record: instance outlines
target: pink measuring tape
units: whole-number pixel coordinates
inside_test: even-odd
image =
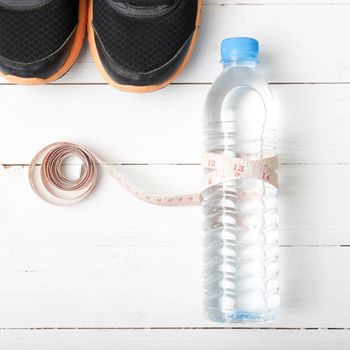
[[[116,171],[113,167],[108,165],[95,154],[84,147],[68,142],[58,142],[49,145],[43,149],[34,157],[29,166],[29,180],[32,188],[39,197],[52,204],[59,205],[72,205],[79,202],[91,193],[97,183],[97,166],[100,165],[117,183],[134,196],[150,204],[164,206],[191,206],[200,205],[202,200],[201,193],[190,194],[168,197],[149,195],[138,190]],[[226,181],[247,177],[259,179],[278,188],[278,176],[276,172],[278,168],[278,156],[255,160],[247,160],[219,154],[205,153],[202,160],[203,166],[209,170],[203,181],[203,190]],[[62,172],[63,160],[74,155],[82,160],[82,171],[80,177],[75,180],[68,179]]]

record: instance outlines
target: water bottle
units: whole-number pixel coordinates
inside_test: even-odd
[[[204,237],[204,313],[209,320],[217,322],[238,323],[274,320],[278,313],[280,301],[279,292],[277,190],[274,186],[258,178],[240,177],[209,187],[203,191]],[[230,38],[223,41],[221,47],[223,71],[212,86],[206,101],[204,125],[205,152],[220,154],[250,160],[261,159],[276,155],[276,122],[271,91],[268,85],[260,76],[256,70],[259,53],[259,43],[253,38]],[[206,175],[209,170],[205,169]]]

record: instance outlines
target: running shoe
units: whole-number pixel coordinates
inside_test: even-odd
[[[94,60],[105,80],[111,85],[121,90],[129,92],[151,92],[162,88],[176,79],[190,60],[198,35],[201,14],[202,0],[89,0],[88,29],[88,35],[90,47]]]
[[[81,49],[86,30],[87,6],[87,0],[0,0],[0,74],[13,83],[29,85],[44,84],[54,81],[66,73],[74,63]]]

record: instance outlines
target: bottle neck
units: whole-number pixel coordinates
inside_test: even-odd
[[[253,69],[256,69],[257,63],[259,62],[255,61],[222,61],[223,67],[225,69],[232,67],[245,67]]]

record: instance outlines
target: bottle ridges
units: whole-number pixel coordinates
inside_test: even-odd
[[[205,307],[222,315],[247,318],[252,317],[266,317],[268,310],[278,307],[279,298],[278,271],[278,247],[276,194],[274,189],[258,180],[242,179],[211,188],[204,192],[203,211],[205,217],[204,222],[204,283]],[[253,187],[260,189],[265,186],[265,193],[248,198],[243,197],[241,192]],[[255,298],[253,303],[247,299]],[[246,313],[250,309],[251,315]],[[244,309],[244,315],[240,314]]]

